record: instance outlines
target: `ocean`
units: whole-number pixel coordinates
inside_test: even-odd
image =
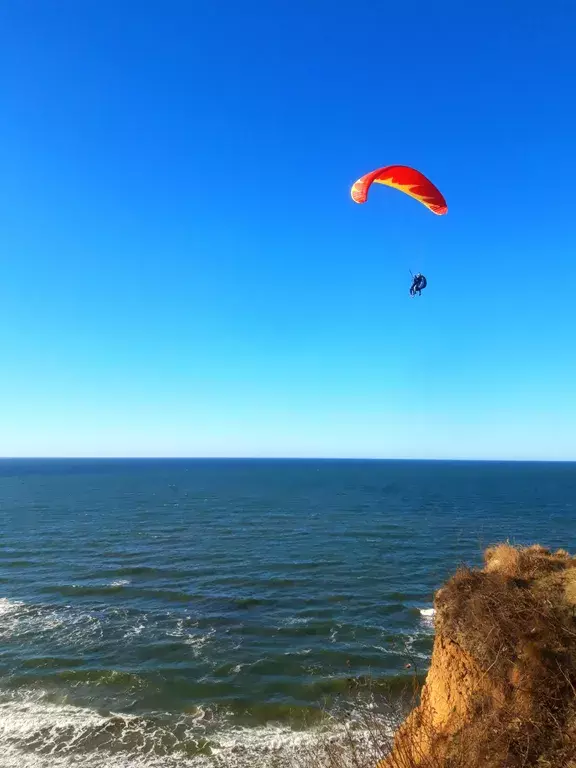
[[[576,464],[464,462],[245,460],[4,460],[0,462],[0,764],[3,768],[227,766],[273,766],[314,738],[317,730],[329,728],[322,714],[337,706],[351,713],[366,702],[375,684],[388,682],[390,690],[427,670],[433,642],[432,594],[460,563],[480,565],[484,548],[494,542],[533,543],[576,550]]]

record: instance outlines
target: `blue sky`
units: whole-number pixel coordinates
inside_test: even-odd
[[[8,0],[0,9],[0,456],[275,456],[576,458],[575,248],[576,6],[569,0],[461,3],[289,0],[212,1]],[[391,162],[416,166],[435,181],[448,199],[449,215],[438,218],[403,194],[378,186],[364,207],[350,201],[349,187],[362,173]],[[425,271],[430,285],[419,300],[408,297],[409,269]]]

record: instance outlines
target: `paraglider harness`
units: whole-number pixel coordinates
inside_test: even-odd
[[[416,291],[420,297],[422,291],[427,285],[427,279],[421,274],[419,273],[413,276],[413,281],[410,290],[410,295],[415,297]]]

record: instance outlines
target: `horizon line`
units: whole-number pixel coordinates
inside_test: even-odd
[[[152,455],[146,456],[89,455],[75,456],[60,455],[56,456],[34,456],[30,455],[12,456],[0,456],[0,461],[272,461],[303,461],[310,462],[314,461],[323,462],[335,461],[344,462],[474,462],[497,463],[576,463],[576,458],[513,458],[483,457],[360,457],[338,456],[204,456],[197,455],[185,456],[156,456]]]

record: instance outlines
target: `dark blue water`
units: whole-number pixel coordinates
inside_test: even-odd
[[[0,461],[0,749],[8,766],[139,765],[264,764],[261,752],[270,738],[287,744],[294,729],[314,720],[314,713],[338,697],[353,700],[365,678],[394,678],[426,669],[432,645],[431,601],[434,591],[459,563],[479,564],[485,546],[504,539],[576,550],[576,464],[308,461],[38,461]]]

